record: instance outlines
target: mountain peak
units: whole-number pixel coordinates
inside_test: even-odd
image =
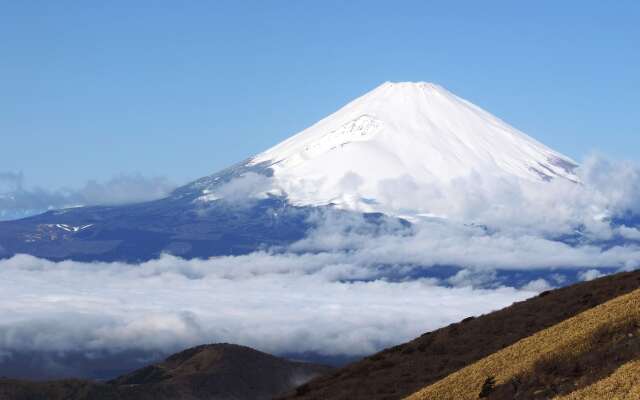
[[[395,82],[391,81],[387,81],[382,84],[378,87],[390,87],[404,89],[418,89],[425,90],[423,89],[439,90],[443,89],[443,87],[435,83],[423,81],[403,81]]]
[[[253,158],[249,165],[259,164],[270,167],[279,186],[295,204],[336,204],[351,208],[350,199],[356,199],[357,204],[379,202],[384,195],[381,191],[381,184],[395,180],[408,180],[419,187],[447,184],[458,178],[481,177],[511,177],[526,181],[540,182],[558,178],[578,181],[573,171],[577,165],[573,160],[551,149],[482,109],[435,84],[426,82],[386,82],[308,128]]]
[[[436,95],[453,96],[451,92],[439,85],[434,83],[422,81],[414,82],[410,81],[396,82],[386,81],[361,97],[375,98],[400,99],[400,98],[409,99],[413,98],[414,101],[418,101],[418,99]]]

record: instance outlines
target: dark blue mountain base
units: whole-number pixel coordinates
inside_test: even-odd
[[[205,258],[213,256],[246,254],[264,248],[289,244],[304,237],[311,225],[307,221],[312,209],[292,206],[280,198],[271,198],[256,202],[249,207],[236,207],[221,201],[209,203],[204,207],[196,206],[186,198],[170,198],[148,203],[115,207],[90,207],[47,212],[41,215],[15,221],[0,222],[0,257],[9,257],[15,254],[22,253],[53,260],[142,262],[159,257],[164,252],[187,258]]]
[[[141,262],[157,258],[164,252],[185,258],[207,258],[212,256],[245,254],[264,248],[289,244],[304,237],[311,225],[306,222],[313,208],[290,206],[285,199],[275,197],[238,204],[221,201],[204,202],[198,200],[205,188],[216,188],[247,172],[270,176],[271,170],[262,166],[247,167],[243,163],[179,188],[167,198],[155,201],[123,206],[103,206],[75,208],[49,212],[36,216],[14,221],[0,222],[0,259],[22,253],[53,260]]]

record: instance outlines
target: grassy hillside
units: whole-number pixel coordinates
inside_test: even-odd
[[[483,316],[466,320],[426,334],[408,343],[388,349],[309,382],[288,395],[286,399],[324,400],[329,399],[358,400],[388,400],[401,399],[475,362],[538,332],[596,306],[640,287],[640,271],[618,274],[543,293],[539,296]]]
[[[631,362],[640,358],[640,289],[610,301],[537,333],[456,372],[408,397],[408,400],[459,400],[484,398],[491,399],[547,399],[569,394],[569,398],[583,399],[590,393],[591,398],[639,398],[615,396],[627,396],[630,390],[637,391],[640,386],[637,362]]]
[[[575,391],[565,396],[558,397],[557,400],[599,400],[603,399],[618,400],[635,400],[640,399],[640,359],[627,363],[618,369],[611,375],[584,388]]]

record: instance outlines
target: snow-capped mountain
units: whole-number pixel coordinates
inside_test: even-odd
[[[168,252],[186,257],[207,257],[212,255],[245,253],[260,248],[289,243],[301,239],[309,228],[308,214],[317,207],[327,207],[344,212],[386,213],[396,216],[411,216],[389,207],[390,198],[401,197],[413,189],[436,187],[445,192],[447,185],[458,179],[506,178],[543,185],[545,181],[560,179],[577,182],[575,161],[552,150],[483,110],[434,84],[421,83],[385,83],[308,128],[268,150],[223,171],[197,180],[176,190],[165,199],[125,206],[107,207],[84,207],[51,212],[17,221],[0,222],[0,257],[26,253],[54,259],[74,258],[84,260],[144,260]],[[400,190],[394,190],[390,182],[411,183]],[[245,196],[253,199],[247,206],[235,207]],[[428,202],[414,214],[430,213]]]
[[[290,202],[297,205],[334,205],[342,208],[366,211],[385,211],[381,189],[385,183],[397,179],[409,180],[416,186],[440,186],[458,178],[475,176],[496,178],[507,177],[530,181],[543,181],[559,178],[578,181],[574,171],[577,165],[573,160],[549,148],[478,107],[435,84],[422,82],[387,82],[352,102],[308,128],[249,160],[243,168],[258,167],[271,170],[275,188],[285,194]],[[211,196],[213,180],[203,185],[204,199],[219,197]]]

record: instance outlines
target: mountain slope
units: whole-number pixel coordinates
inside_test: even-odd
[[[474,400],[480,396],[489,399],[546,399],[574,392],[601,380],[626,363],[640,358],[640,289],[611,300],[606,303],[577,315],[554,326],[537,333],[458,371],[410,396],[408,400]],[[627,382],[635,390],[640,389],[640,371],[631,364],[625,368],[633,374]]]
[[[584,388],[574,391],[567,395],[561,396],[556,399],[561,400],[595,400],[606,399],[629,400],[635,400],[640,398],[640,360],[634,360],[623,365],[614,371],[611,375],[596,382]]]
[[[475,362],[538,332],[614,298],[640,288],[640,271],[618,274],[543,293],[539,296],[492,313],[460,322],[424,335],[410,342],[388,349],[326,375],[313,380],[284,398],[291,399],[354,399],[401,399]]]
[[[303,238],[310,226],[306,221],[311,210],[300,207],[292,207],[280,198],[270,198],[254,203],[249,207],[235,207],[225,202],[217,202],[201,207],[193,197],[182,196],[178,198],[173,197],[152,202],[125,206],[109,207],[86,207],[53,211],[37,216],[15,221],[0,222],[0,257],[5,258],[20,253],[28,254],[53,260],[71,259],[81,261],[118,261],[139,262],[159,257],[163,253],[169,253],[186,258],[205,257],[220,255],[245,254],[264,247],[284,245]]]
[[[429,213],[429,204],[419,197],[413,205],[395,205],[397,199],[420,190],[447,192],[447,183],[460,178],[507,178],[535,184],[556,178],[576,181],[573,161],[536,141],[477,107],[436,85],[424,83],[385,83],[307,129],[257,156],[183,186],[164,199],[131,205],[107,207],[84,207],[54,211],[21,220],[0,222],[0,257],[5,258],[20,253],[56,260],[72,259],[83,261],[145,261],[169,253],[188,258],[248,253],[266,247],[286,245],[303,238],[312,225],[308,218],[320,207],[347,212],[414,216]]]
[[[149,366],[120,377],[108,383],[96,383],[88,381],[72,380],[45,382],[33,382],[5,379],[0,379],[0,398],[4,400],[29,400],[33,399],[62,400],[100,400],[105,399],[138,400],[151,399],[156,400],[171,399],[200,400],[251,400],[270,399],[274,396],[302,383],[316,375],[330,371],[330,367],[291,361],[269,355],[246,347],[227,344],[216,344],[195,347],[176,354],[168,358],[163,362]]]

